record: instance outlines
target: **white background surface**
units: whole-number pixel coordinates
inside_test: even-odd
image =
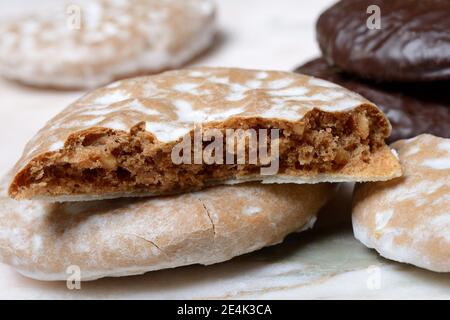
[[[383,259],[354,240],[348,226],[338,230],[324,229],[291,237],[283,244],[210,267],[194,266],[149,273],[145,275],[118,279],[107,279],[83,284],[80,291],[69,291],[63,282],[47,283],[26,279],[7,266],[0,264],[0,298],[221,298],[388,298],[450,298],[450,275],[432,273],[409,266],[393,263]],[[328,0],[218,0],[218,28],[220,33],[215,45],[211,50],[193,63],[197,65],[220,66],[289,70],[319,54],[315,39],[314,24],[319,14],[334,1]],[[19,157],[25,143],[50,118],[83,93],[79,92],[57,92],[29,88],[0,79],[0,142],[2,155],[0,159],[0,174],[5,173]],[[56,1],[10,0],[0,0],[0,18],[41,7],[43,2],[52,4]],[[348,214],[348,207],[337,209],[331,204],[324,215]],[[374,271],[380,282],[375,288],[368,285]],[[342,208],[343,197],[338,202]]]

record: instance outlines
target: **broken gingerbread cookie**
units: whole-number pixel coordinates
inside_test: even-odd
[[[374,105],[360,96],[337,85],[320,79],[288,72],[221,68],[194,68],[167,72],[158,75],[124,80],[90,92],[57,115],[27,144],[22,157],[16,165],[14,177],[9,189],[10,196],[17,199],[45,199],[53,201],[69,201],[166,194],[198,190],[210,185],[258,181],[266,183],[305,183],[388,180],[402,175],[400,164],[384,141],[390,135],[391,127],[384,114]]]

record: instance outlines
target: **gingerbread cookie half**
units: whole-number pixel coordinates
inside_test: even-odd
[[[450,272],[450,140],[436,137],[431,135],[421,135],[412,139],[398,141],[392,145],[398,152],[404,171],[403,177],[386,182],[367,183],[358,186],[355,192],[353,214],[353,225],[355,237],[368,247],[376,249],[381,255],[389,259],[411,264],[437,272]]]
[[[36,86],[67,89],[97,87],[121,78],[158,72],[178,67],[190,60],[203,51],[211,44],[214,36],[214,18],[215,8],[212,0],[131,0],[125,1],[93,0],[85,1],[80,0],[65,4],[59,4],[57,10],[50,10],[42,14],[18,18],[0,25],[0,74],[8,78]]]
[[[9,190],[10,195],[17,199],[37,198],[58,201],[85,200],[132,196],[167,194],[197,190],[209,185],[257,181],[268,183],[305,183],[389,180],[402,174],[400,164],[383,140],[389,136],[391,128],[387,119],[377,107],[360,96],[332,83],[307,76],[286,72],[220,68],[193,68],[120,81],[87,94],[52,119],[27,145],[22,157],[15,168],[15,175]]]
[[[25,276],[41,280],[65,280],[75,272],[84,280],[94,280],[102,277],[135,275],[150,271],[195,264],[208,265],[228,260],[234,257],[282,242],[287,234],[308,229],[314,224],[316,213],[333,193],[335,186],[331,184],[299,185],[262,185],[255,182],[241,185],[213,187],[199,192],[166,197],[121,199],[83,202],[52,203],[35,200],[19,202],[7,197],[5,185],[0,189],[0,261],[12,266]]]

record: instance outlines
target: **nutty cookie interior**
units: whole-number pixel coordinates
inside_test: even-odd
[[[67,140],[64,147],[58,151],[45,153],[35,158],[17,174],[10,187],[9,192],[11,196],[18,199],[29,198],[42,198],[69,195],[82,195],[165,194],[200,189],[206,185],[237,178],[254,177],[259,175],[262,163],[250,164],[247,157],[245,164],[174,164],[171,157],[172,150],[178,142],[164,143],[157,140],[152,134],[145,131],[145,125],[136,125],[130,132],[101,128],[93,128],[72,134]],[[389,133],[389,126],[385,118],[376,109],[360,107],[348,112],[330,113],[315,109],[307,113],[300,122],[256,118],[232,119],[216,124],[211,123],[206,127],[218,129],[223,132],[227,129],[279,129],[279,174],[291,176],[307,177],[323,173],[330,174],[351,173],[353,166],[370,165],[372,155],[385,146],[384,140]]]

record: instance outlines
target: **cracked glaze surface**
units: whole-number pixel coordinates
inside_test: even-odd
[[[281,242],[287,234],[300,230],[312,220],[319,209],[332,194],[334,187],[330,184],[304,185],[275,185],[246,184],[206,189],[200,192],[148,199],[124,199],[54,204],[37,201],[15,201],[7,197],[4,184],[1,190],[0,205],[2,209],[0,216],[0,257],[2,261],[13,266],[21,273],[29,277],[44,280],[62,280],[67,279],[66,268],[72,265],[80,266],[83,280],[91,280],[107,276],[122,276],[192,264],[211,264],[228,260],[233,257]]]

